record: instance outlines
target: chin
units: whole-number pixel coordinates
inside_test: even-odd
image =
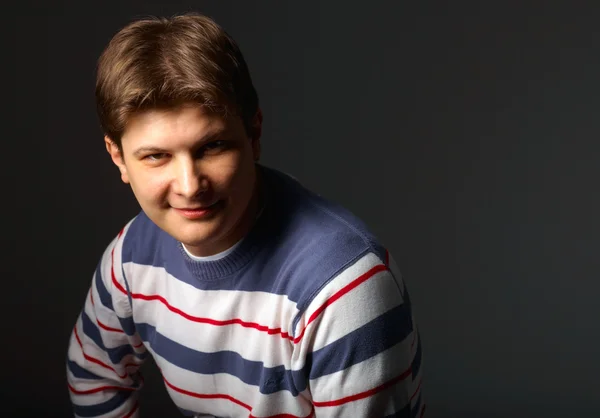
[[[224,225],[218,222],[200,225],[183,225],[176,231],[172,231],[172,235],[181,242],[189,246],[205,246],[219,241],[220,237],[224,236],[223,231]]]
[[[188,228],[184,227],[178,231],[173,231],[172,235],[178,240],[188,245],[201,245],[214,240],[218,234],[215,228]]]

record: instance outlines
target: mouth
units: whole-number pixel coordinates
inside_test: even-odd
[[[222,207],[224,202],[220,200],[209,206],[198,207],[182,208],[172,208],[177,212],[184,217],[188,219],[199,219],[207,217],[213,214],[217,211]]]

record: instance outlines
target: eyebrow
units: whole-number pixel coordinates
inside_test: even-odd
[[[133,151],[133,156],[138,158],[143,155],[156,154],[166,153],[169,151],[161,147],[149,146],[143,146]],[[211,132],[202,137],[196,142],[196,146],[200,146],[223,135],[227,133],[227,129],[217,130],[218,131]]]

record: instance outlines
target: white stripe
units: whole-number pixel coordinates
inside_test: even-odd
[[[307,416],[312,408],[307,390],[295,397],[288,390],[283,390],[267,395],[260,393],[258,386],[248,385],[236,377],[225,373],[205,375],[193,372],[176,366],[170,363],[164,358],[152,352],[157,364],[166,380],[177,388],[197,393],[208,394],[220,394],[227,395],[253,408],[250,412],[245,408],[227,399],[199,399],[173,390],[167,386],[170,395],[175,403],[181,408],[193,411],[207,411],[218,416],[247,417],[251,411],[254,416],[268,416],[286,413],[302,417]],[[222,392],[225,387],[227,392]]]
[[[273,318],[273,312],[290,312],[290,315],[296,315],[298,311],[295,302],[289,299],[287,295],[279,295],[273,293],[258,291],[222,290],[201,290],[178,279],[167,272],[164,268],[133,263],[126,263],[125,266],[128,277],[132,277],[130,285],[132,293],[140,293],[146,295],[160,295],[173,306],[192,316],[205,317],[209,313],[212,320],[228,320],[232,318],[231,313],[234,306],[237,317],[249,322],[253,322],[273,328],[279,327],[282,322],[285,327],[284,331],[288,331],[287,326],[288,318]]]
[[[98,416],[94,416],[94,418],[107,418],[124,417],[130,412],[133,407],[135,400],[131,398],[119,407],[105,414]],[[131,417],[132,418],[139,418],[140,416],[139,411],[140,413],[139,407]],[[74,414],[74,418],[85,418],[78,415]]]
[[[315,402],[323,402],[341,399],[371,390],[401,375],[409,369],[413,358],[411,346],[412,338],[412,333],[401,342],[375,356],[354,365],[350,368],[317,378],[310,381],[310,386]],[[394,406],[397,410],[406,405],[415,388],[410,372],[404,379],[396,383],[394,402]],[[365,402],[369,402],[367,397]]]
[[[124,239],[133,221],[132,219],[124,228],[120,237],[117,235],[106,248],[102,256],[100,263],[100,273],[104,286],[110,295],[113,303],[113,309],[117,315],[124,318],[131,316],[131,310],[127,296],[118,289],[113,282],[112,278],[113,266],[116,280],[123,288],[127,289],[123,276],[121,267],[122,255],[122,251]],[[103,305],[97,292],[96,286],[93,282],[94,300],[95,305]],[[97,278],[96,271],[92,277]],[[110,317],[110,312],[106,314]]]
[[[127,263],[127,274],[134,274],[135,279],[131,281],[133,293],[140,293],[148,296],[159,295],[174,309],[201,320],[227,321],[237,319],[246,322],[246,326],[236,323],[225,325],[217,325],[190,320],[172,310],[160,300],[133,299],[135,323],[146,323],[156,327],[157,331],[169,338],[195,350],[209,353],[225,350],[235,351],[248,360],[265,362],[266,368],[285,364],[289,369],[292,350],[292,344],[284,334],[290,332],[291,325],[298,312],[296,305],[285,296],[261,292],[228,291],[224,290],[214,291],[201,290],[176,279],[162,268]],[[255,324],[273,330],[271,334],[263,329],[255,329]]]
[[[404,289],[403,277],[398,265],[390,253],[388,253],[388,262],[389,268],[396,281],[398,284],[399,288],[403,295]]]
[[[324,333],[322,329],[314,337],[313,350],[317,350],[337,340],[358,329],[392,309],[403,303],[403,301],[396,284],[391,275],[388,271],[383,271],[376,274],[343,296],[325,309],[319,317],[308,327],[319,327],[320,323],[332,325]],[[320,295],[319,299],[323,298],[327,299],[330,295]],[[360,307],[360,312],[357,312],[357,307]]]
[[[114,311],[103,304],[99,294],[96,281],[101,279],[94,273],[93,280],[84,305],[84,309],[92,321],[99,329],[106,347],[112,348],[124,344],[131,344],[135,352],[141,354],[145,352],[144,346],[140,346],[141,340],[137,333],[132,336],[129,336],[123,332],[105,330],[98,324],[98,320],[107,327],[123,331],[119,318],[127,319],[131,318],[131,310],[128,297],[115,287],[110,277],[111,271],[110,248],[114,246],[115,240],[105,253],[109,257],[103,259],[103,267],[102,280],[108,292],[113,305]],[[121,270],[115,262],[115,276],[122,277],[122,273],[117,276],[117,269],[120,273]],[[94,305],[92,305],[89,292],[92,292]],[[118,253],[115,249],[115,259]],[[121,281],[124,287],[124,280]],[[106,270],[108,274],[108,280],[106,274]],[[118,255],[122,254],[119,250]]]
[[[69,388],[69,394],[74,404],[85,406],[99,404],[111,398],[116,391],[105,391],[92,394],[82,395],[74,394]],[[67,381],[77,390],[84,391],[111,384],[109,382],[102,380],[92,380],[76,378],[67,367]]]
[[[100,404],[104,402],[108,401],[118,394],[119,390],[113,389],[111,390],[105,390],[98,392],[87,394],[80,395],[76,394],[69,390],[71,399],[74,404],[82,406],[92,406]],[[81,391],[82,390],[94,389],[98,387],[103,386],[109,382],[98,381],[94,385],[81,382],[77,385],[76,389]]]
[[[141,361],[132,355],[128,355],[123,358],[122,364],[116,364],[112,362],[105,351],[101,348],[90,338],[83,332],[81,319],[77,322],[77,332],[83,347],[82,349],[76,340],[75,342],[74,353],[79,349],[79,359],[87,364],[85,368],[100,376],[106,377],[124,384],[130,385],[134,382],[129,377],[121,378],[126,372],[124,365],[127,363],[138,363]],[[115,372],[98,364],[90,361],[84,358],[82,351],[88,356],[98,360],[115,370]],[[101,369],[104,373],[98,373]]]
[[[84,309],[93,309],[95,316],[94,320],[98,319],[105,325],[112,328],[121,329],[120,323],[114,311],[104,305],[100,297],[100,295],[97,289],[97,281],[101,279],[95,274],[85,302]],[[93,308],[91,304],[90,291],[94,303]]]
[[[84,333],[82,320],[78,326],[78,335],[84,346],[86,354],[90,355],[112,366],[118,370],[128,363],[134,363],[139,365],[142,361],[133,354],[129,354],[123,357],[118,365],[113,363],[104,349],[100,347],[89,337]],[[106,331],[97,325],[95,314],[91,304],[86,304],[84,310],[90,319],[92,323],[99,331],[102,342],[107,349],[116,348],[125,345],[131,345],[132,341],[140,338],[136,334],[135,339],[129,337],[125,334],[112,331]],[[132,347],[133,352],[144,353],[143,347],[137,350]],[[90,349],[92,346],[92,352]]]
[[[265,367],[273,367],[282,365],[288,369],[291,367],[290,361],[293,351],[293,346],[289,340],[285,340],[279,335],[270,335],[265,332],[250,328],[245,328],[239,325],[217,326],[193,322],[171,312],[160,302],[151,302],[155,304],[147,309],[136,307],[136,314],[140,311],[150,311],[141,315],[147,317],[153,314],[158,320],[152,319],[156,323],[156,331],[166,337],[191,349],[206,353],[213,353],[221,351],[232,351],[237,353],[246,360],[262,362]],[[145,342],[147,347],[151,346],[152,342]],[[148,301],[145,306],[150,306]]]
[[[113,295],[113,307],[118,316],[125,317],[129,317],[132,315],[130,302],[127,296],[116,287],[112,280],[111,267],[115,267],[112,270],[114,273],[116,281],[127,291],[126,279],[123,277],[122,264],[122,256],[123,244],[128,231],[133,221],[132,219],[124,228],[122,234],[116,241],[114,245],[114,253],[107,256],[106,261],[102,266],[106,268],[102,272],[105,283],[108,281],[107,289]]]
[[[294,369],[301,369],[304,364],[304,359],[309,351],[315,351],[333,342],[368,323],[382,314],[402,303],[403,299],[393,278],[387,271],[378,272],[357,287],[342,296],[324,309],[312,323],[307,323],[313,313],[317,310],[339,291],[376,266],[383,263],[374,253],[368,253],[329,282],[310,304],[298,322],[294,333],[299,336],[306,327],[304,336],[296,349]],[[313,333],[313,329],[320,327],[328,327]],[[357,307],[361,308],[360,312],[355,311]]]

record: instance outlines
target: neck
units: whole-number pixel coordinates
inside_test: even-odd
[[[186,246],[186,249],[192,254],[199,257],[205,257],[215,255],[227,250],[233,246],[246,236],[254,225],[257,217],[262,209],[264,204],[262,175],[260,168],[256,164],[255,169],[256,175],[252,195],[244,214],[233,227],[228,235],[222,239],[220,239],[218,244],[211,246],[209,251],[206,247],[202,248],[192,246]]]

